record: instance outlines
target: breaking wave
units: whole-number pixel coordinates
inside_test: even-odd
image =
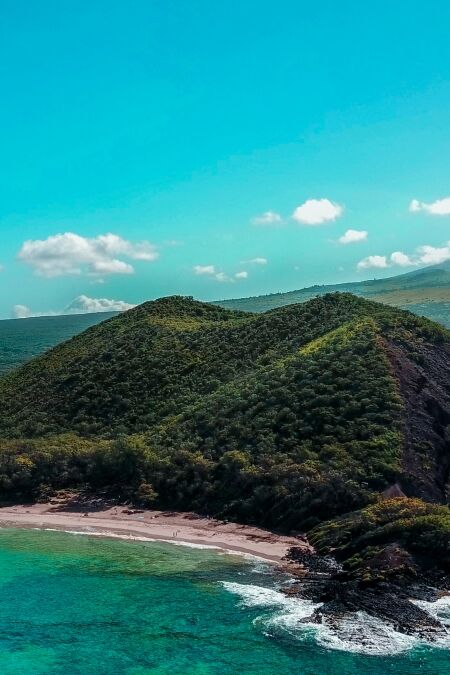
[[[370,655],[387,656],[399,654],[421,646],[432,646],[450,649],[450,630],[435,642],[428,643],[416,636],[408,635],[396,631],[392,625],[362,611],[348,614],[343,618],[324,619],[322,623],[318,624],[308,620],[320,605],[308,600],[290,597],[275,589],[261,586],[231,582],[221,582],[224,588],[240,598],[240,606],[244,608],[262,609],[262,613],[253,620],[253,624],[266,635],[270,637],[280,637],[288,635],[300,641],[313,641],[322,648]],[[450,597],[445,597],[434,603],[428,602],[415,602],[424,610],[450,628]]]

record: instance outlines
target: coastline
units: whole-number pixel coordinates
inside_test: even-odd
[[[284,559],[288,551],[293,546],[310,550],[312,548],[300,538],[281,535],[256,527],[204,517],[188,512],[131,509],[125,506],[98,508],[86,508],[81,505],[75,507],[64,504],[44,503],[46,504],[20,505],[0,507],[0,527],[51,529],[76,532],[87,535],[120,537],[124,539],[144,538],[150,541],[163,541],[169,543],[215,548],[227,552],[254,556],[290,569],[294,566]]]

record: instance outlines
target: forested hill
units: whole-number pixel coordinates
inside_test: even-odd
[[[145,304],[91,328],[0,379],[0,488],[4,498],[22,499],[50,494],[55,488],[81,486],[106,490],[141,503],[156,503],[162,507],[191,509],[295,531],[318,527],[324,520],[364,509],[386,490],[411,498],[407,502],[397,517],[408,518],[408,551],[418,547],[426,518],[429,542],[439,546],[441,564],[450,564],[449,540],[450,518],[447,507],[450,460],[450,333],[437,324],[406,312],[340,292],[259,314],[235,311],[181,297],[165,298]],[[331,536],[328,530],[315,532],[316,542],[325,549]],[[380,540],[389,542],[394,535],[383,531]],[[441,504],[440,511],[426,503]]]
[[[450,262],[449,262],[389,278],[333,285],[318,285],[293,291],[238,299],[219,301],[212,303],[228,309],[250,312],[263,312],[290,304],[305,302],[319,296],[334,292],[349,293],[368,299],[405,309],[438,322],[450,329]],[[48,316],[16,320],[0,320],[0,375],[7,372],[69,338],[117,313],[76,314],[74,315]]]
[[[412,349],[420,349],[423,340],[445,341],[448,333],[436,325],[414,316],[343,294],[336,294],[257,315],[238,312],[180,297],[165,298],[145,304],[93,327],[13,372],[0,381],[0,431],[4,434],[24,434],[33,436],[63,431],[75,431],[90,435],[141,432],[158,425],[169,416],[181,414],[186,406],[200,403],[207,396],[252,373],[258,381],[267,368],[274,367],[285,357],[303,358],[309,349],[320,354],[326,347],[336,329],[341,327],[350,334],[358,330],[362,320],[375,322],[373,330],[388,339],[404,333],[403,341]],[[321,337],[324,343],[315,343]]]

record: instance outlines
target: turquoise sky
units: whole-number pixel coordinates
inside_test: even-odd
[[[450,50],[449,45],[450,3],[446,0],[396,2],[312,1],[101,0],[2,0],[0,12],[1,136],[0,193],[0,317],[63,310],[75,297],[104,298],[134,303],[168,294],[192,294],[201,299],[238,297],[325,283],[392,275],[450,257]]]

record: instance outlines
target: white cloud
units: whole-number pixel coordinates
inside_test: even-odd
[[[349,229],[338,239],[339,243],[346,245],[347,244],[354,243],[362,241],[367,240],[368,232],[364,230],[359,231],[353,229]]]
[[[251,220],[252,224],[257,225],[272,225],[281,224],[282,220],[281,215],[273,211],[270,210],[252,218]]]
[[[122,257],[149,262],[155,261],[159,256],[155,246],[147,241],[133,243],[111,233],[91,238],[83,237],[71,232],[51,236],[44,240],[29,240],[24,242],[18,254],[18,259],[31,266],[38,275],[50,278],[66,275],[79,275],[85,273],[93,275],[130,274],[134,272],[133,266],[121,259]]]
[[[34,312],[29,307],[19,304],[14,306],[11,313],[12,317],[21,319],[33,317],[53,316],[92,313],[111,312],[122,312],[131,309],[137,305],[123,301],[104,298],[94,298],[84,295],[80,295],[73,300],[63,309],[44,312]]]
[[[406,266],[429,265],[437,265],[450,259],[450,240],[446,245],[439,247],[428,245],[419,246],[413,254],[409,255],[399,252],[395,252],[391,254],[390,258],[393,265]]]
[[[428,245],[419,246],[414,253],[408,254],[398,251],[393,252],[389,257],[385,256],[370,256],[360,261],[357,266],[358,269],[365,269],[373,267],[378,268],[383,268],[397,266],[404,267],[426,265],[434,265],[442,263],[450,259],[450,240],[446,245],[439,247]]]
[[[214,275],[214,277],[215,279],[220,282],[226,282],[231,281],[230,277],[223,272],[219,272]]]
[[[26,306],[21,304],[18,304],[13,307],[11,314],[13,318],[20,319],[27,318],[33,315],[30,309]]]
[[[429,203],[421,202],[416,199],[412,200],[409,206],[409,212],[417,212],[424,211],[430,215],[434,215],[441,216],[450,215],[450,197],[445,197],[445,198],[436,200],[436,201]]]
[[[195,265],[193,268],[195,274],[198,275],[212,275],[216,274],[215,266],[213,265]]]
[[[257,257],[255,258],[241,261],[241,264],[249,264],[262,265],[266,265],[268,262],[267,258],[261,257]]]
[[[323,198],[321,199],[309,199],[295,209],[291,217],[299,223],[307,225],[319,225],[326,222],[335,220],[343,214],[343,208],[342,206],[327,199]]]
[[[136,306],[137,305],[120,300],[116,300],[104,298],[94,298],[84,295],[80,295],[71,302],[62,313],[91,313],[115,311],[126,311]]]
[[[226,282],[234,282],[235,280],[244,279],[248,277],[248,271],[242,271],[235,273],[233,277],[228,275],[223,271],[218,271],[214,265],[197,265],[193,267],[194,274],[199,275],[204,275],[219,282],[225,283]]]
[[[417,249],[419,254],[419,262],[426,264],[439,264],[446,261],[450,259],[450,240],[446,246],[440,247],[435,247],[428,245],[421,246]]]
[[[386,256],[371,255],[358,262],[357,267],[359,269],[380,268],[387,268],[388,264]]]
[[[408,255],[400,251],[396,251],[391,254],[390,260],[393,265],[404,266],[411,266],[416,264]]]

